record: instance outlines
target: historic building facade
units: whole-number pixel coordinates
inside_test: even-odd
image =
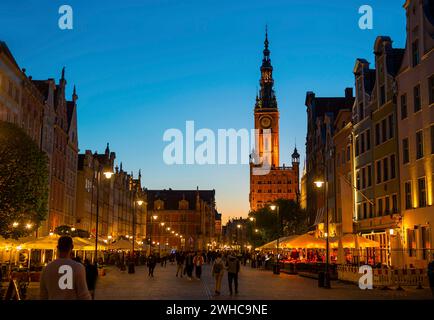
[[[352,172],[354,157],[353,159],[352,138],[352,111],[347,109],[341,109],[337,115],[334,124],[334,130],[333,143],[335,152],[334,157],[334,173],[335,217],[337,226],[336,231],[337,235],[344,235],[353,232],[353,214],[354,210],[353,187],[353,176]]]
[[[400,206],[403,217],[402,227],[395,230],[394,238],[398,238],[397,242],[402,240],[403,258],[402,263],[408,266],[425,266],[433,257],[433,236],[432,227],[434,223],[434,93],[434,17],[427,2],[407,0],[404,6],[407,18],[406,32],[407,30],[406,47],[397,81],[398,85],[398,139],[400,147],[399,157],[400,183]]]
[[[39,146],[41,146],[41,140],[44,109],[44,97],[37,88],[33,85],[32,78],[25,75],[25,69],[21,70],[5,42],[0,41],[0,120],[16,124],[26,132],[35,142]]]
[[[273,68],[271,64],[268,37],[266,32],[266,37],[264,42],[263,59],[261,67],[260,91],[256,99],[254,110],[254,127],[257,131],[255,145],[255,149],[252,154],[250,166],[250,192],[249,196],[250,210],[256,210],[263,207],[279,198],[290,199],[299,201],[299,168],[300,156],[295,148],[292,157],[292,167],[279,165],[279,112],[276,97],[274,92]]]
[[[87,231],[95,237],[97,231],[96,224],[97,209],[98,211],[98,236],[106,240],[113,240],[123,237],[131,237],[135,231],[135,236],[138,241],[145,238],[146,230],[146,195],[141,185],[141,177],[140,172],[137,179],[133,179],[133,175],[124,171],[121,163],[120,168],[113,165],[116,157],[115,152],[111,152],[108,145],[103,154],[93,153],[87,149],[84,154],[79,154],[78,159],[76,217],[74,226]],[[103,171],[109,171],[114,173],[109,179],[104,175]],[[138,204],[138,200],[143,201],[142,205]]]
[[[49,172],[49,187],[48,216],[38,231],[38,235],[47,235],[50,230],[62,225],[72,225],[74,221],[75,209],[76,179],[78,145],[77,136],[76,103],[77,96],[75,90],[71,101],[67,101],[65,97],[66,84],[65,73],[63,68],[61,79],[57,85],[53,79],[43,80],[34,80],[31,76],[27,76],[24,69],[20,69],[12,54],[4,42],[0,42],[0,120],[15,123],[27,133],[48,156]]]
[[[306,208],[310,224],[315,226],[319,236],[325,236],[325,231],[324,227],[328,210],[329,224],[329,234],[333,236],[341,233],[341,227],[336,208],[335,193],[335,160],[336,150],[333,139],[335,132],[335,122],[340,111],[351,111],[354,101],[353,93],[351,88],[345,88],[345,97],[316,97],[315,92],[307,92],[305,102],[307,114],[307,125],[308,123],[306,142],[306,175],[305,179],[306,193]],[[315,186],[315,181],[325,181],[324,186],[320,189]]]
[[[393,48],[391,38],[383,36],[379,36],[374,43],[375,63],[375,69],[370,69],[367,61],[363,59],[357,59],[354,69],[356,90],[356,100],[353,110],[354,136],[354,155],[355,163],[354,167],[355,203],[355,213],[356,231],[367,237],[380,243],[380,248],[376,263],[393,264],[391,251],[396,249],[390,238],[390,229],[397,227],[400,222],[398,155],[396,89],[396,77],[402,60],[403,50]]]
[[[233,218],[228,221],[224,228],[223,237],[223,241],[225,247],[237,250],[244,251],[249,248],[248,237],[248,231],[249,219],[244,218],[240,217],[241,218]]]
[[[215,199],[215,190],[200,190],[195,190],[146,190],[147,202],[147,234],[148,244],[152,246],[153,250],[183,249],[186,250],[206,250],[216,239],[215,220],[216,216]]]

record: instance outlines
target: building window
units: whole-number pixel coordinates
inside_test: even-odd
[[[384,158],[383,161],[383,172],[384,178],[383,176],[383,181],[387,181],[389,177],[388,176],[388,158]]]
[[[429,99],[429,104],[433,104],[434,102],[434,75],[432,75],[428,80]]]
[[[362,189],[365,189],[366,187],[366,169],[364,168],[362,168]]]
[[[394,194],[392,196],[392,211],[393,213],[397,213],[398,211],[398,205],[397,196],[398,195]]]
[[[423,252],[423,258],[424,260],[428,260],[431,247],[430,238],[430,229],[426,227],[422,227],[421,229]]]
[[[366,150],[370,150],[371,148],[371,131],[369,128],[366,132]]]
[[[404,94],[402,95],[401,96],[401,119],[403,119],[407,118],[408,114],[407,109],[407,96],[408,95]]]
[[[371,165],[368,165],[367,170],[367,175],[368,187],[371,187],[372,185],[372,169]]]
[[[409,147],[408,138],[406,138],[402,140],[402,144],[403,160],[403,164],[405,164],[409,162]]]
[[[418,131],[416,134],[416,159],[418,159],[422,158],[424,154],[423,145],[423,131]]]
[[[350,149],[351,151],[349,144],[347,147],[346,158],[347,156],[347,161],[350,161],[351,156]]]
[[[367,212],[368,214],[367,209],[367,204],[365,201],[363,204],[363,218],[366,219],[367,217]]]
[[[355,148],[355,155],[358,156],[359,154],[359,139],[360,141],[359,137],[356,137],[355,146],[356,150]]]
[[[390,177],[391,179],[395,179],[396,177],[395,159],[395,155],[394,154],[390,156],[390,165],[391,173]]]
[[[392,139],[394,136],[394,127],[393,114],[392,114],[388,116],[389,133],[389,139]]]
[[[430,131],[431,135],[431,154],[434,154],[434,125],[432,125],[430,129],[431,133]]]
[[[418,191],[419,207],[426,207],[426,184],[424,176],[423,178],[418,178]]]
[[[379,199],[378,200],[378,216],[382,216],[383,212],[383,199],[381,198]]]
[[[376,170],[377,168],[376,176],[376,180],[377,184],[381,183],[381,161],[377,161],[376,166],[377,166]]]
[[[406,182],[405,185],[405,208],[407,209],[411,209],[412,207],[412,203],[411,186],[411,182]]]
[[[382,142],[384,143],[387,139],[387,124],[386,119],[383,119],[381,123],[382,131],[381,129],[382,133]]]
[[[421,110],[421,104],[420,89],[420,85],[416,85],[413,90],[414,98],[414,112],[417,112]]]
[[[385,214],[390,214],[390,199],[387,195],[387,198],[386,196],[384,200],[385,202]]]
[[[408,250],[408,254],[411,258],[412,257],[416,255],[416,247],[415,234],[415,230],[407,229],[407,240],[408,246],[407,244]]]
[[[363,103],[360,103],[358,107],[358,111],[359,121],[363,120],[364,118],[364,112]]]
[[[361,141],[361,149],[360,151],[362,155],[365,151],[365,133],[362,133],[360,141]]]
[[[375,126],[375,144],[378,145],[380,144],[380,125],[378,122]]]
[[[384,105],[386,101],[386,96],[385,87],[384,85],[380,87],[380,105]]]
[[[360,190],[360,171],[357,171],[356,176],[356,186],[357,190]]]
[[[413,67],[417,66],[418,65],[420,61],[419,48],[419,44],[418,40],[417,40],[412,43],[412,63]]]

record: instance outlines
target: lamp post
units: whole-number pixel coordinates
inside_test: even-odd
[[[95,239],[95,249],[94,258],[94,262],[96,265],[98,261],[97,257],[98,253],[98,243],[99,223],[99,191],[101,180],[101,174],[102,172],[107,180],[111,179],[111,178],[113,174],[112,170],[107,166],[103,167],[99,164],[98,163],[97,177],[97,181],[96,185],[97,189],[97,203],[96,218]],[[101,171],[104,170],[103,172]]]
[[[143,202],[142,200],[135,200],[137,199],[137,195],[136,192],[138,191],[135,191],[134,198],[134,204],[133,219],[133,224],[132,233],[133,231],[132,240],[132,247],[131,258],[132,260],[130,261],[128,273],[132,274],[135,273],[135,253],[134,255],[136,232],[136,205],[140,206],[144,203]]]
[[[157,220],[158,219],[158,215],[154,214],[151,218],[151,222],[150,235],[150,253],[149,253],[151,256],[152,252],[152,241],[153,225],[153,220]]]
[[[279,243],[281,232],[281,223],[279,211],[279,205],[273,204],[269,206],[272,211],[276,210],[276,212],[278,220],[278,230],[276,244],[276,255],[277,257],[274,272],[274,274],[280,274],[279,255]]]
[[[324,187],[325,210],[326,212],[326,229],[325,233],[326,241],[326,262],[325,267],[324,288],[328,288],[332,287],[330,285],[329,264],[329,222],[328,201],[328,186],[327,173],[326,176],[325,182],[322,180],[318,180],[314,181],[314,183],[317,188],[321,188]],[[325,171],[327,170],[325,166]]]

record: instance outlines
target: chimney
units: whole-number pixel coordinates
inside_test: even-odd
[[[349,88],[351,87],[345,89],[345,98],[352,98],[353,96],[353,88]]]

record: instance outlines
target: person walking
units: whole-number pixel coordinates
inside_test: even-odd
[[[194,256],[195,255],[191,252],[189,252],[186,257],[185,262],[185,268],[187,275],[188,279],[191,280],[192,280],[192,275],[194,267],[194,261],[193,263]]]
[[[219,253],[214,261],[214,263],[212,269],[212,275],[215,280],[215,293],[216,295],[220,295],[221,286],[222,280],[224,273],[225,265],[224,267],[224,262],[220,253]]]
[[[96,265],[90,263],[89,259],[85,259],[84,263],[86,274],[86,281],[88,289],[91,295],[92,300],[94,300],[96,283],[98,275],[98,269]]]
[[[235,290],[235,294],[238,294],[238,274],[240,270],[240,262],[237,258],[237,257],[231,254],[229,254],[227,259],[226,266],[228,273],[228,279],[230,295],[234,294],[233,293],[232,285],[234,282]]]
[[[73,248],[73,241],[71,237],[67,236],[60,236],[57,247],[59,257],[55,260],[49,263],[42,271],[40,282],[40,300],[91,300],[91,295],[89,292],[86,281],[86,274],[85,267],[81,264],[71,259],[71,255]]]
[[[154,277],[154,270],[157,263],[157,260],[154,254],[151,254],[148,259],[148,277]]]
[[[176,255],[177,268],[176,277],[178,277],[178,273],[182,279],[183,275],[183,269],[185,258],[184,253],[182,252],[178,253]]]
[[[195,257],[194,258],[193,262],[195,267],[195,275],[197,280],[200,280],[202,272],[202,265],[204,264],[204,260],[203,255],[198,252],[197,252]]]

